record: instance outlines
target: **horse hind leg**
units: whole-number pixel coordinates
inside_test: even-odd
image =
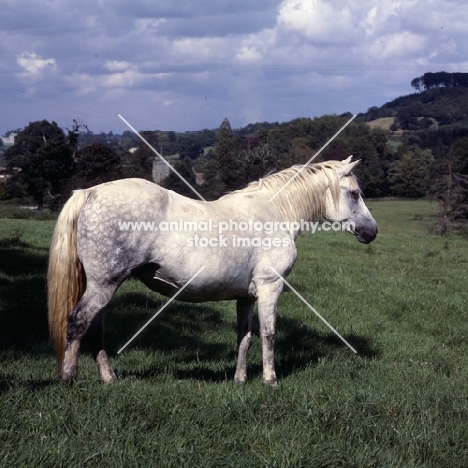
[[[237,300],[236,304],[238,332],[238,357],[237,366],[234,379],[235,383],[245,383],[247,380],[247,359],[248,353],[252,340],[252,314],[255,303],[251,301]]]
[[[92,352],[94,357],[102,380],[106,382],[115,380],[116,378],[102,345],[103,321],[103,314],[102,310],[110,300],[119,285],[113,284],[109,284],[105,287],[99,287],[91,282],[88,282],[86,290],[84,294],[70,315],[68,321],[66,342],[64,356],[59,377],[61,381],[68,381],[76,379],[78,364],[78,357],[82,338],[89,332],[90,343]]]
[[[86,337],[96,364],[102,381],[105,382],[112,382],[118,379],[117,378],[112,368],[105,350],[104,349],[104,311],[100,311],[92,321],[86,335]]]

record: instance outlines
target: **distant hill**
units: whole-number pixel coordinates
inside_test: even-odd
[[[468,129],[468,88],[459,87],[453,88],[441,87],[396,98],[380,107],[371,107],[367,112],[358,115],[357,121],[371,123],[369,124],[393,131],[417,131],[429,129],[441,129],[445,128]]]

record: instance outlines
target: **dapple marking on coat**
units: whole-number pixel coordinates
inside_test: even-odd
[[[211,202],[190,199],[145,180],[137,179],[118,180],[75,192],[65,205],[57,221],[50,249],[48,277],[48,316],[50,332],[55,344],[60,381],[75,380],[81,339],[86,335],[101,378],[106,383],[117,379],[103,346],[103,310],[120,285],[131,276],[137,277],[152,290],[170,298],[187,283],[202,266],[207,266],[176,299],[191,302],[236,300],[238,335],[238,359],[234,380],[240,383],[247,381],[247,354],[252,341],[252,311],[257,302],[263,360],[263,383],[275,385],[277,381],[274,364],[274,346],[277,306],[284,285],[270,266],[284,278],[290,273],[296,260],[295,242],[299,229],[274,233],[289,241],[287,246],[265,249],[258,245],[239,248],[188,246],[187,237],[207,232],[124,231],[118,228],[119,221],[146,220],[156,221],[201,220],[211,219],[215,222],[230,219],[240,222],[251,219],[261,222],[292,222],[322,220],[355,223],[347,228],[361,242],[369,243],[377,236],[377,225],[362,199],[357,181],[351,172],[359,161],[353,162],[349,159],[312,164],[301,170],[301,166],[295,166],[251,183],[244,189],[233,192]],[[267,202],[293,175],[295,179],[271,201]],[[231,240],[246,233],[233,231],[224,233]]]

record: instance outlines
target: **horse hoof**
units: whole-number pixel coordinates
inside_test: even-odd
[[[263,384],[263,385],[267,386],[276,387],[278,386],[278,382],[275,378],[274,380],[262,380]]]
[[[117,381],[118,379],[114,373],[112,371],[112,374],[104,375],[106,376],[101,376],[102,381],[105,383],[113,383]]]
[[[69,369],[63,368],[61,372],[59,374],[59,381],[64,382],[72,382],[76,380],[77,374],[77,370],[78,369],[74,368]]]
[[[241,385],[246,385],[247,381],[246,379],[242,380],[243,379],[234,379],[234,382],[235,384],[240,386]]]

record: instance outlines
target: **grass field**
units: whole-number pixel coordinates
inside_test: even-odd
[[[235,304],[227,302],[196,305],[173,303],[121,355],[116,352],[166,301],[135,281],[125,283],[109,305],[106,323],[107,347],[120,382],[112,385],[100,384],[95,367],[84,345],[78,380],[73,384],[60,384],[56,379],[55,361],[46,326],[45,274],[48,244],[55,221],[48,219],[0,219],[0,467],[419,467],[467,467],[468,453],[468,325],[467,316],[468,238],[458,234],[443,238],[426,233],[434,207],[426,201],[386,201],[368,202],[381,230],[375,242],[365,247],[348,234],[327,232],[298,238],[299,257],[289,281],[359,352],[355,355],[290,291],[284,291],[279,308],[276,360],[280,385],[274,389],[261,384],[261,355],[258,335],[254,340],[249,359],[249,384],[239,387],[232,383],[236,360]]]
[[[384,118],[380,118],[367,122],[367,124],[372,128],[379,128],[383,130],[388,131],[393,123],[395,122],[395,118],[393,117],[382,117]]]

